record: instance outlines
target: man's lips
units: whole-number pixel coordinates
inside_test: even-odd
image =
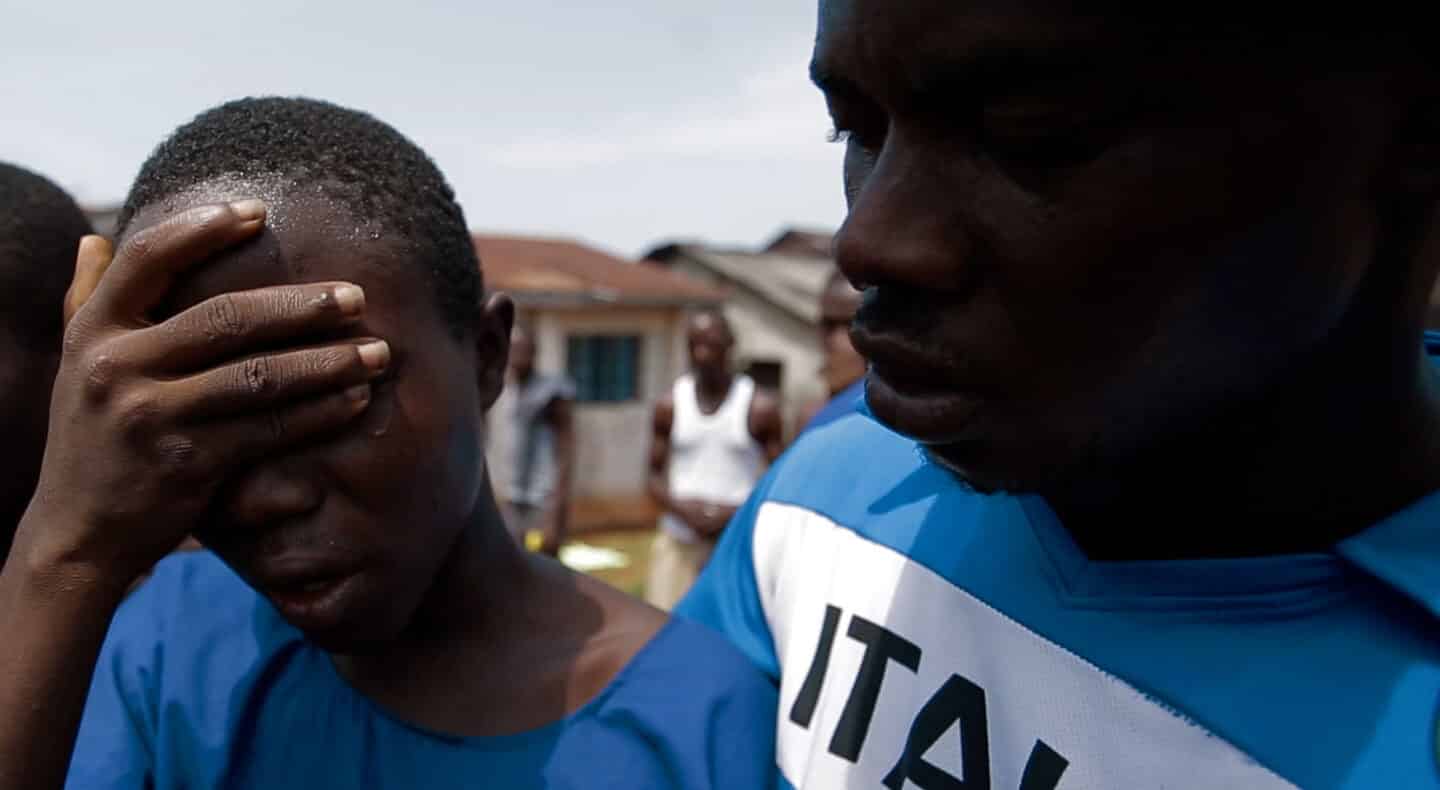
[[[856,349],[871,363],[872,371],[900,393],[939,395],[955,389],[948,381],[955,369],[953,361],[943,354],[943,350],[931,344],[918,343],[894,331],[877,330],[865,324],[858,323],[852,328],[851,337]]]
[[[870,361],[870,373],[867,400],[873,414],[896,431],[926,443],[944,443],[962,440],[971,427],[983,400],[977,391],[959,378],[971,366],[956,363],[955,350],[944,344],[915,337],[916,333],[894,329],[872,320],[856,322],[851,331],[852,341],[859,352]],[[905,322],[907,329],[915,324],[912,316]],[[921,332],[923,338],[931,332]]]

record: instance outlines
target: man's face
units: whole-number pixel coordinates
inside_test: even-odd
[[[57,371],[59,352],[59,338],[46,345],[4,325],[8,316],[0,316],[0,435],[5,436],[5,472],[0,477],[0,562],[4,561],[15,528],[33,494],[45,448],[52,385]],[[61,305],[57,304],[53,307],[58,314]]]
[[[699,378],[708,381],[720,381],[730,372],[730,355],[733,345],[733,338],[725,325],[709,314],[696,317],[690,324],[687,334],[688,347],[692,369]]]
[[[823,0],[813,68],[841,137],[846,137],[845,183],[850,213],[836,241],[839,266],[867,290],[852,337],[872,364],[868,400],[878,418],[921,441],[980,489],[1047,489],[1097,475],[1221,419],[1240,403],[1265,396],[1299,362],[1311,357],[1345,316],[1374,251],[1376,181],[1388,120],[1372,77],[1360,69],[1338,76],[1305,70],[1316,61],[1291,52],[1189,41],[1059,11],[1066,4],[1031,0]]]
[[[457,340],[439,312],[432,283],[397,241],[371,241],[345,210],[320,199],[289,197],[271,201],[267,227],[260,237],[202,266],[179,285],[171,308],[177,311],[222,293],[290,283],[348,280],[365,289],[367,306],[361,323],[337,338],[295,338],[296,346],[351,337],[379,337],[389,342],[393,358],[387,373],[374,383],[372,402],[360,419],[329,439],[264,462],[226,482],[216,503],[212,522],[196,536],[277,606],[279,613],[323,647],[338,652],[360,652],[394,638],[407,627],[482,495],[481,415],[492,399],[476,381],[489,378],[488,366],[504,366],[502,347],[494,359],[477,359],[475,339]],[[170,204],[178,211],[196,204],[252,196],[241,190],[220,190]],[[137,228],[161,218],[162,212],[146,209],[136,219]],[[495,334],[503,345],[509,326]]]
[[[860,294],[844,280],[833,282],[823,293],[820,302],[820,319],[822,348],[824,352],[824,374],[828,390],[832,393],[837,393],[861,378],[865,372],[866,362],[855,348],[850,337],[850,327],[860,302]]]

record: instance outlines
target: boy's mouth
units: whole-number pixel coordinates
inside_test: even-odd
[[[338,622],[343,612],[344,601],[360,582],[360,573],[347,573],[269,585],[260,585],[260,591],[267,596],[286,620],[302,630],[323,629]]]

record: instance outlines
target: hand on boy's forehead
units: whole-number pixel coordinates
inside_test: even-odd
[[[267,222],[264,231],[252,240],[225,251],[190,271],[176,283],[166,304],[165,314],[175,313],[220,294],[292,283],[338,281],[358,284],[367,291],[367,322],[376,316],[377,307],[382,310],[415,297],[413,279],[396,275],[400,265],[387,265],[400,255],[398,244],[353,218],[348,210],[322,198],[272,196],[267,197]],[[136,231],[196,205],[248,196],[254,193],[236,194],[205,192],[139,210],[131,228]],[[384,295],[377,305],[376,294]]]

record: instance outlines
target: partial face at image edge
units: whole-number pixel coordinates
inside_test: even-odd
[[[1314,358],[1354,310],[1364,283],[1376,277],[1381,180],[1393,132],[1387,66],[1378,55],[1365,69],[1331,68],[1314,41],[1277,48],[1244,46],[1221,35],[1160,42],[1164,32],[1075,16],[1057,3],[917,2],[899,9],[883,0],[823,0],[812,70],[844,145],[848,217],[836,240],[838,265],[865,292],[852,338],[871,363],[867,398],[877,418],[922,442],[980,490],[1037,490],[1095,476],[1223,418],[1237,404],[1261,401],[1282,386],[1297,360]]]

